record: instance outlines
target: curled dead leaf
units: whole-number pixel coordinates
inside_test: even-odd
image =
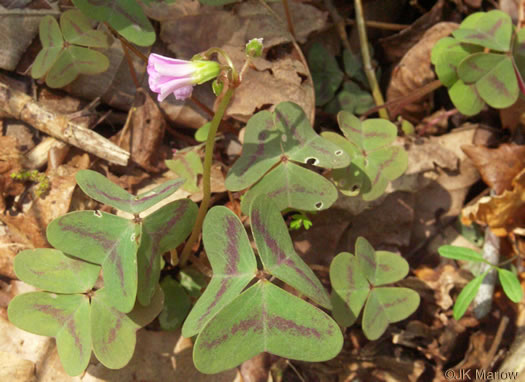
[[[512,182],[512,189],[504,191],[501,195],[483,197],[476,203],[463,209],[462,216],[462,223],[468,225],[474,222],[481,224],[488,225],[496,236],[506,236],[517,228],[523,229],[525,225],[525,169],[516,176]]]
[[[418,43],[411,48],[405,55],[393,71],[387,92],[387,100],[389,101],[407,96],[414,93],[415,90],[433,81],[436,77],[431,65],[431,51],[435,43],[442,38],[448,35],[458,27],[458,24],[449,22],[440,22],[428,30],[423,36]],[[394,116],[401,114],[405,119],[412,120],[419,120],[425,115],[429,108],[425,105],[428,101],[428,97],[424,97],[416,102],[399,106],[396,104],[389,108],[391,114]]]
[[[473,162],[481,174],[483,181],[495,191],[498,195],[512,187],[512,181],[525,167],[525,145],[503,144],[497,148],[493,149],[481,146],[467,145],[462,146],[462,149]]]

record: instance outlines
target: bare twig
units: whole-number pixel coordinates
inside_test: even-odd
[[[494,338],[486,357],[483,358],[481,364],[481,369],[486,370],[489,368],[492,362],[501,343],[503,335],[507,326],[509,322],[509,318],[507,316],[503,316],[499,324],[497,332]],[[480,379],[476,379],[476,381],[480,381]]]
[[[438,80],[435,80],[419,88],[414,91],[409,95],[398,98],[387,102],[382,105],[374,107],[370,109],[361,115],[361,120],[372,114],[382,109],[396,105],[398,107],[409,103],[421,98],[426,95],[441,87],[442,83]]]
[[[346,30],[346,25],[345,21],[339,14],[335,6],[333,5],[332,0],[324,0],[325,6],[329,12],[333,20],[340,38],[345,49],[352,53],[352,50],[349,42],[348,37]]]
[[[292,20],[291,15],[288,4],[288,0],[282,0],[283,5],[287,21],[289,31],[292,36],[296,39],[296,36]]]
[[[405,29],[409,27],[409,25],[403,24],[388,23],[368,20],[365,20],[365,23],[366,27],[387,30],[396,31],[400,31]],[[347,25],[355,25],[356,21],[355,20],[347,19],[346,22]]]
[[[37,129],[47,134],[81,149],[96,156],[118,165],[127,165],[130,154],[113,143],[95,132],[72,122],[65,114],[51,112],[36,102],[28,95],[20,91],[12,89],[5,83],[0,80],[0,110],[15,118],[25,122]]]
[[[376,78],[374,69],[371,63],[370,53],[368,47],[368,42],[361,0],[354,0],[356,22],[358,30],[361,48],[361,53],[363,61],[363,67],[368,80],[372,95],[377,106],[381,106],[385,103]],[[384,119],[389,119],[388,113],[386,107],[378,110],[380,117]]]

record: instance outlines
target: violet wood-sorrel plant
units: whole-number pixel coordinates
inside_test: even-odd
[[[98,201],[132,214],[134,218],[128,219],[100,211],[83,211],[71,212],[52,221],[47,227],[47,239],[57,249],[38,249],[22,251],[15,259],[15,274],[22,280],[43,290],[16,296],[8,306],[8,318],[17,326],[32,333],[55,337],[60,358],[67,374],[78,375],[87,367],[92,349],[102,364],[109,368],[120,368],[126,365],[133,355],[135,344],[135,332],[155,318],[162,309],[163,295],[159,285],[161,254],[170,249],[176,248],[189,234],[194,223],[197,210],[196,204],[187,199],[170,202],[144,218],[139,215],[172,194],[184,183],[184,179],[171,180],[143,194],[133,196],[98,173],[88,170],[82,170],[77,173],[77,183],[86,194]],[[103,288],[93,289],[100,271],[104,282]]]
[[[337,199],[338,191],[370,200],[380,197],[389,181],[399,177],[406,167],[406,154],[403,149],[392,144],[396,136],[396,126],[385,120],[362,121],[349,113],[339,113],[338,122],[346,138],[334,133],[316,134],[300,106],[290,102],[280,103],[274,110],[257,112],[248,122],[241,156],[231,169],[226,180],[228,189],[238,191],[249,188],[242,202],[242,212],[248,215],[260,262],[259,267],[243,224],[236,215],[225,207],[214,207],[208,212],[211,194],[211,166],[216,131],[251,59],[262,54],[262,39],[253,39],[246,45],[246,63],[238,73],[223,50],[213,48],[186,61],[151,54],[148,65],[149,83],[161,103],[172,93],[178,100],[190,97],[193,86],[215,78],[213,88],[217,96],[217,111],[209,124],[203,167],[203,197],[199,210],[189,199],[172,202],[145,217],[140,215],[184,185],[191,188],[195,179],[175,179],[135,197],[94,171],[79,171],[76,180],[84,192],[97,201],[132,214],[134,218],[128,219],[98,211],[72,212],[54,220],[47,228],[48,241],[56,248],[24,251],[15,258],[15,272],[19,278],[34,285],[43,291],[16,296],[8,308],[9,319],[24,330],[56,337],[59,354],[67,372],[76,376],[86,368],[92,349],[101,363],[110,368],[121,368],[130,360],[135,346],[135,332],[162,312],[158,320],[163,328],[175,329],[184,321],[182,332],[185,337],[196,337],[193,356],[196,367],[204,373],[215,373],[234,367],[262,352],[304,361],[323,361],[335,357],[342,347],[343,337],[337,324],[324,310],[334,309],[334,316],[344,325],[352,324],[364,304],[363,325],[369,339],[379,338],[389,323],[401,320],[413,312],[419,300],[413,291],[400,291],[411,308],[400,315],[392,288],[375,288],[405,277],[409,267],[398,255],[377,253],[369,246],[362,250],[363,239],[358,241],[355,261],[340,254],[334,259],[335,269],[331,274],[334,293],[332,301],[318,278],[296,253],[280,211],[291,207],[305,212],[328,209]],[[200,293],[203,284],[187,265],[202,229],[205,251],[214,273],[204,292]],[[166,277],[159,283],[162,253],[182,243],[191,231],[180,257],[178,279]],[[316,170],[306,166],[331,170],[335,185]],[[228,65],[209,60],[213,54],[222,55]],[[353,280],[337,273],[338,268],[350,270]],[[190,296],[199,299],[184,322],[191,303]],[[376,267],[358,266],[361,257]],[[283,282],[296,291],[293,295],[281,288]],[[103,288],[95,284],[101,271],[103,278]],[[109,7],[102,1],[96,11]],[[362,303],[355,305],[354,296]],[[364,281],[354,285],[353,279]],[[163,303],[163,295],[171,299]],[[77,4],[91,5],[79,0]],[[196,170],[187,172],[193,177]]]
[[[486,104],[495,108],[505,108],[511,106],[517,101],[520,90],[525,93],[525,85],[523,78],[525,71],[525,28],[517,30],[508,14],[499,10],[494,10],[487,12],[477,12],[468,16],[452,34],[452,37],[446,37],[439,40],[433,48],[431,58],[440,81],[447,87],[450,98],[457,109],[462,113],[469,116],[478,114]]]

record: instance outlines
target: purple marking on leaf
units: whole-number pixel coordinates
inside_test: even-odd
[[[381,271],[386,272],[391,271],[391,267],[389,265],[385,264],[379,264],[379,266],[378,266]]]
[[[297,332],[300,336],[310,337],[314,336],[318,339],[322,338],[321,337],[321,333],[317,329],[304,326],[300,325],[293,321],[279,316],[272,316],[267,320],[269,329],[276,329],[280,331],[287,332]]]
[[[60,309],[58,309],[50,305],[39,304],[35,304],[34,307],[37,310],[43,313],[51,316],[55,318],[59,323],[63,324],[67,319],[67,315],[65,315],[64,311]]]
[[[322,294],[322,291],[316,283],[305,274],[303,270],[298,267],[284,252],[279,246],[277,242],[270,234],[262,222],[259,211],[254,209],[251,217],[252,221],[251,224],[263,237],[265,244],[276,257],[276,264],[279,266],[283,264],[291,268],[299,275],[304,279],[313,287],[315,291]]]
[[[122,262],[122,258],[118,253],[115,247],[111,250],[109,257],[109,261],[115,265],[117,269],[119,281],[121,288],[121,289],[123,296],[127,296],[128,294],[125,285],[125,278],[123,266]]]
[[[221,281],[219,289],[216,295],[214,300],[212,302],[208,307],[206,311],[203,315],[201,315],[198,321],[199,325],[204,321],[204,319],[208,317],[212,310],[218,303],[221,299],[224,294],[228,289],[231,279],[227,278],[223,278],[225,279],[221,279]]]
[[[504,83],[500,80],[493,74],[491,74],[488,78],[489,81],[492,86],[497,89],[498,92],[503,93],[505,97],[510,98],[512,97],[510,93]]]
[[[42,271],[37,271],[33,269],[29,268],[29,271],[34,274],[38,276],[42,276],[46,274],[46,272]],[[57,269],[56,267],[55,269]]]
[[[85,187],[93,191],[91,192],[97,193],[103,196],[109,200],[120,202],[125,202],[131,205],[131,206],[135,206],[143,203],[159,195],[169,192],[173,188],[178,188],[181,182],[177,182],[166,186],[159,191],[138,199],[125,199],[118,197],[113,196],[103,191],[98,188],[96,183],[87,183]]]
[[[170,189],[177,188],[180,186],[181,182],[175,182],[175,183],[167,185],[159,191],[157,192],[144,197],[142,197],[139,199],[134,199],[130,201],[131,206],[132,205],[137,205],[145,202],[153,198],[168,192],[172,190]]]
[[[316,144],[312,142],[311,144],[310,142],[310,147],[311,147],[320,152],[326,155],[332,155],[332,152],[326,149],[322,146]]]
[[[231,335],[236,335],[239,331],[244,332],[248,332],[246,331],[252,330],[256,333],[259,333],[263,331],[263,324],[262,320],[256,317],[252,318],[250,318],[243,320],[242,320],[232,326],[231,331]]]
[[[151,236],[152,242],[152,247],[148,261],[147,267],[145,273],[146,281],[148,281],[151,273],[156,256],[160,254],[160,250],[159,249],[163,238],[167,236],[168,232],[181,220],[185,213],[189,205],[185,203],[180,203],[180,204],[175,211],[174,215],[164,224],[162,229],[158,232],[147,232]]]
[[[55,20],[53,19],[48,19],[48,30],[47,37],[49,44],[48,46],[51,47],[55,47],[54,42],[52,37],[53,37],[51,32],[52,28],[52,24],[53,25]]]
[[[149,285],[153,267],[155,259],[160,253],[159,248],[162,242],[162,240],[172,228],[172,227],[178,223],[185,213],[188,207],[188,205],[184,203],[181,203],[176,210],[173,216],[164,224],[162,229],[158,232],[148,232],[151,238],[152,242],[152,247],[149,253],[148,261],[144,273],[145,285]]]
[[[387,308],[397,305],[405,303],[408,299],[407,297],[402,297],[404,298],[398,298],[390,302],[386,303],[383,304],[384,307]]]
[[[74,21],[70,19],[70,24],[75,30],[79,35],[83,35],[84,34],[82,30],[79,25],[77,25]]]
[[[77,332],[74,320],[70,319],[67,324],[68,331],[69,331],[71,335],[74,339],[76,348],[79,349],[80,355],[81,357],[84,351],[83,347],[80,341],[80,338]]]
[[[467,38],[474,39],[486,39],[486,36],[489,35],[494,36],[499,28],[502,26],[504,20],[503,19],[499,19],[491,28],[488,32],[478,33],[472,35],[466,36]]]
[[[377,319],[378,319],[380,315],[381,314],[377,313],[373,316],[372,320],[369,321],[369,326],[372,327],[373,327]],[[383,315],[386,314],[384,308],[380,303],[378,306],[378,308],[379,312],[383,314]]]
[[[115,341],[118,331],[122,326],[122,313],[119,312],[114,309],[112,309],[113,313],[117,315],[117,319],[114,327],[112,327],[108,335],[107,344],[110,344]]]
[[[88,237],[98,242],[102,246],[105,251],[109,251],[109,261],[116,264],[117,269],[123,295],[127,297],[127,292],[124,283],[124,273],[123,269],[122,260],[118,254],[116,248],[116,243],[104,237],[104,233],[100,232],[93,233],[83,229],[79,227],[74,226],[65,224],[62,220],[59,220],[58,223],[62,230],[72,232],[80,236]]]
[[[67,72],[69,70],[77,64],[89,65],[93,65],[97,63],[93,61],[78,60],[74,60],[76,61],[70,63],[65,67],[64,68],[62,72],[63,73]]]
[[[384,169],[394,162],[399,152],[399,150],[393,150],[392,154],[393,154],[388,160],[383,162],[379,165],[377,173],[373,181],[372,182],[372,186],[375,186],[379,180],[381,176]]]
[[[473,70],[478,72],[482,73],[485,71],[477,65],[473,60],[470,60],[466,63],[468,63],[468,67]]]
[[[248,162],[245,166],[241,171],[239,175],[240,176],[244,175],[253,165],[258,159],[264,155],[265,147],[265,142],[262,142],[258,143],[257,148],[254,154],[251,155]]]
[[[208,342],[207,341],[203,341],[202,346],[206,347],[207,349],[211,349],[219,345],[225,341],[228,337],[228,334],[225,334],[221,336],[212,341]]]
[[[367,138],[375,138],[379,137],[386,138],[391,138],[390,134],[385,133],[371,132],[364,132],[361,130],[357,128],[353,127],[349,124],[345,122],[343,125],[345,128],[355,133],[363,136]]]
[[[87,237],[92,239],[98,242],[102,247],[106,251],[110,250],[114,243],[114,242],[110,240],[105,237],[103,232],[90,232],[86,230],[81,227],[78,227],[73,225],[69,225],[63,222],[64,221],[59,218],[58,223],[62,230],[67,232],[71,232],[78,235],[82,237]]]
[[[239,242],[239,233],[237,221],[233,216],[227,216],[226,219],[226,236],[228,243],[225,252],[227,259],[225,266],[224,273],[230,275],[238,275],[238,268],[240,257],[238,246]]]
[[[372,258],[366,255],[360,255],[359,258],[364,260],[369,265],[373,268],[377,267],[376,266],[375,257],[375,252],[373,252]]]
[[[282,123],[286,130],[290,131],[291,135],[299,142],[299,146],[304,146],[306,142],[304,138],[297,132],[297,124],[293,125],[288,115],[282,114],[279,110],[275,110],[276,116],[280,123]]]
[[[180,156],[180,157],[176,159],[178,159],[180,160],[184,168],[192,177],[195,176],[195,173],[191,167],[185,156]]]
[[[348,282],[351,287],[355,287],[354,272],[354,268],[350,265],[353,263],[349,263],[347,267],[347,278]]]
[[[287,189],[287,187],[285,186],[283,186],[279,188],[267,194],[269,198],[274,198],[280,194],[286,191]]]

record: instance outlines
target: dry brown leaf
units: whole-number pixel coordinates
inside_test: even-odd
[[[291,42],[290,34],[287,32],[282,3],[270,3],[271,8],[281,17],[281,21],[277,20],[260,2],[252,0],[239,5],[234,13],[216,9],[209,9],[205,12],[177,17],[161,23],[161,38],[179,58],[188,58],[213,46],[223,48],[231,57],[237,69],[244,63],[244,46],[249,39],[257,37],[264,39],[265,54],[274,47]],[[311,95],[312,89],[309,81],[304,81],[307,71],[303,64],[299,59],[292,45],[286,45],[284,49],[278,51],[277,57],[260,58],[254,62],[255,68],[247,71],[243,81],[236,91],[235,97],[228,109],[228,115],[246,121],[256,110],[285,101],[297,102],[305,111],[308,116],[315,105]],[[305,42],[307,37],[311,32],[322,29],[326,24],[327,14],[307,4],[291,1],[290,8],[298,42]]]
[[[489,226],[494,234],[498,236],[506,236],[514,230],[518,228],[522,229],[525,228],[525,215],[524,211],[525,203],[525,170],[515,177],[512,183],[512,189],[504,191],[501,195],[483,197],[475,204],[464,208],[462,214],[462,223],[468,225],[475,222]]]
[[[428,30],[417,43],[405,54],[403,58],[393,71],[387,91],[387,100],[389,101],[407,96],[413,93],[417,89],[433,81],[436,77],[430,61],[432,48],[437,41],[448,35],[458,27],[458,23],[440,22]],[[400,106],[394,105],[388,109],[394,117],[400,114],[406,119],[414,121],[420,120],[424,115],[428,114],[431,105],[428,105],[428,96],[413,103]]]
[[[462,288],[471,280],[468,277],[468,272],[464,271],[459,271],[455,266],[448,264],[444,264],[435,269],[424,267],[414,270],[415,275],[421,280],[425,282],[434,292],[435,303],[443,310],[448,310],[453,306],[454,302],[450,294],[453,288],[457,287]]]
[[[75,176],[79,169],[87,167],[87,153],[85,156],[84,166],[76,167],[65,165],[49,171],[48,175],[50,187],[49,191],[39,198],[34,199],[27,211],[12,217],[9,213],[0,215],[0,220],[7,226],[0,235],[0,268],[0,274],[14,278],[13,264],[14,256],[23,249],[48,247],[45,230],[50,221],[68,212],[71,200],[76,184]]]
[[[178,57],[186,59],[211,47],[237,46],[242,52],[247,41],[253,38],[263,38],[265,51],[279,44],[291,42],[291,38],[287,30],[286,20],[282,3],[269,3],[270,7],[277,13],[281,20],[277,20],[259,1],[251,0],[237,6],[234,13],[215,8],[209,7],[198,13],[187,15],[175,15],[172,19],[161,22],[161,32],[160,37]],[[304,43],[309,34],[325,27],[328,14],[304,3],[294,2],[289,4],[298,43]]]
[[[40,21],[44,15],[49,14],[49,10],[21,9],[7,9],[0,5],[0,12],[2,13],[0,27],[0,60],[0,68],[11,71],[15,69],[19,61],[26,50],[38,33],[38,29]],[[53,5],[53,10],[57,11],[57,6]]]
[[[444,0],[438,0],[431,10],[420,17],[407,28],[393,35],[379,40],[379,42],[389,62],[398,62],[406,54],[408,50],[418,42],[422,37],[424,33],[434,25],[443,19],[443,12]]]
[[[236,90],[234,97],[230,106],[227,111],[228,115],[246,122],[257,110],[267,105],[276,105],[282,102],[289,101],[294,102],[301,106],[307,115],[311,115],[311,111],[314,107],[314,101],[312,97],[312,89],[309,82],[303,80],[307,74],[303,64],[291,54],[279,60],[272,62],[264,60],[258,60],[253,69],[247,71],[242,83]]]
[[[510,189],[512,185],[512,180],[522,171],[525,166],[525,146],[512,143],[500,145],[497,149],[493,149],[481,146],[466,145],[462,146],[463,151],[467,154],[479,171],[485,183],[497,193],[495,194],[500,194],[504,191]]]
[[[128,148],[131,140],[131,159],[149,172],[159,172],[158,162],[160,158],[159,153],[159,149],[163,139],[166,126],[164,117],[158,105],[144,89],[138,89],[134,106],[129,112],[131,115],[130,124],[127,131],[124,147]]]

